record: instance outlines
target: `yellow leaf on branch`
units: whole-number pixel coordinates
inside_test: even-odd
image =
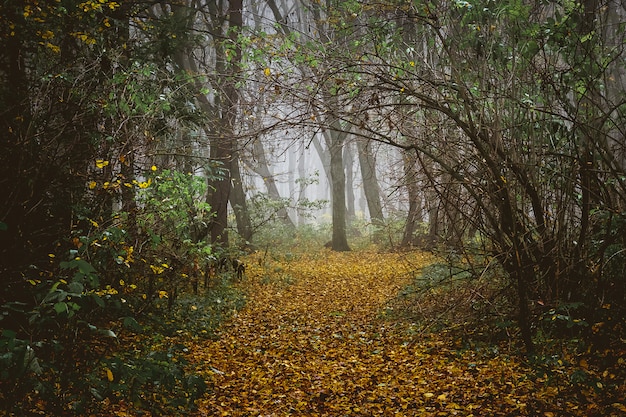
[[[114,376],[111,370],[107,367],[105,368],[107,380],[110,382],[113,382],[114,380]]]

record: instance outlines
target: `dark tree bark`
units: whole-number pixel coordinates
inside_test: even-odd
[[[404,181],[408,192],[409,208],[405,225],[403,236],[401,243],[401,247],[407,247],[415,244],[415,232],[417,224],[422,220],[421,211],[421,202],[419,190],[417,184],[417,157],[412,149],[403,152],[404,172]]]
[[[384,218],[380,195],[380,189],[376,173],[376,162],[372,152],[370,143],[359,139],[356,143],[357,145],[359,164],[363,182],[363,188],[371,221],[375,228],[374,239],[378,241],[381,237],[382,228],[384,225]]]
[[[227,16],[228,27],[224,29],[221,10],[211,10],[214,21],[214,29],[225,32],[230,43],[235,45],[233,56],[229,56],[224,44],[224,38],[219,39],[215,44],[216,54],[216,72],[219,76],[216,81],[219,88],[217,102],[214,108],[215,112],[212,116],[217,120],[216,131],[211,135],[210,148],[211,160],[222,163],[224,168],[224,177],[208,179],[209,191],[206,202],[214,209],[215,215],[209,225],[208,232],[212,243],[228,244],[227,222],[228,208],[232,184],[231,182],[233,165],[236,155],[235,125],[237,117],[240,94],[236,86],[236,79],[241,70],[239,66],[241,61],[242,53],[238,38],[243,25],[242,16],[242,0],[234,0],[229,2]]]
[[[355,208],[354,181],[354,175],[353,171],[354,159],[351,143],[344,143],[343,161],[346,180],[345,182],[346,194],[346,200],[347,220],[349,224],[352,221],[356,215]]]
[[[230,202],[236,218],[237,230],[240,236],[246,241],[246,245],[248,245],[252,238],[252,227],[249,213],[246,202],[245,193],[243,186],[239,164],[239,159],[236,157],[231,160],[231,168],[232,190],[230,196]]]
[[[338,130],[329,130],[326,136],[330,154],[331,189],[332,193],[332,239],[331,248],[336,251],[347,251],[351,250],[348,244],[346,229],[346,197],[345,188],[346,184],[343,160],[343,147],[347,133],[339,131],[338,121],[332,124]]]
[[[212,140],[210,151],[210,159],[215,162],[221,163],[222,168],[219,177],[215,177],[211,176],[207,181],[208,185],[208,191],[206,201],[211,207],[212,211],[215,213],[208,226],[208,235],[212,243],[227,245],[228,243],[227,223],[228,203],[230,198],[231,186],[231,170],[232,158],[231,139],[226,139],[220,138]]]

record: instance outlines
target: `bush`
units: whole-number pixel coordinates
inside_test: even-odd
[[[83,211],[73,235],[49,254],[47,262],[32,262],[34,266],[23,274],[23,293],[28,297],[0,301],[0,319],[3,329],[0,335],[0,403],[8,415],[26,414],[83,415],[98,412],[114,404],[157,414],[176,415],[185,413],[205,388],[202,378],[186,371],[184,357],[187,350],[180,339],[170,343],[172,337],[195,332],[211,335],[222,320],[243,302],[244,298],[231,287],[229,279],[218,277],[219,285],[204,294],[206,298],[183,296],[181,303],[176,303],[176,297],[190,291],[206,274],[207,266],[217,258],[212,248],[201,239],[211,208],[201,201],[206,188],[205,181],[187,174],[152,169],[144,181],[135,181],[131,184],[137,192],[138,207],[132,212],[116,212],[107,217],[92,217]],[[116,192],[111,186],[103,192]]]

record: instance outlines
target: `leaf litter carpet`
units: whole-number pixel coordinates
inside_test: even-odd
[[[205,416],[405,416],[455,415],[472,416],[561,415],[542,407],[548,404],[575,413],[576,404],[559,404],[556,390],[542,388],[522,376],[528,371],[521,368],[519,358],[509,358],[495,354],[490,357],[476,357],[472,351],[457,352],[442,338],[411,335],[409,323],[390,319],[386,306],[422,267],[433,261],[425,254],[336,253],[324,252],[287,260],[250,261],[244,285],[249,294],[247,306],[235,315],[221,330],[218,340],[199,343],[192,347],[191,360],[209,381],[209,393],[198,402],[199,414]]]

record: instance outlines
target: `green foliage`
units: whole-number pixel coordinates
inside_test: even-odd
[[[0,354],[4,370],[0,375],[0,385],[6,388],[1,397],[8,412],[33,405],[35,401],[44,401],[46,409],[59,411],[72,408],[71,404],[66,404],[69,398],[77,399],[87,394],[89,387],[82,376],[101,355],[109,351],[116,339],[116,335],[109,327],[106,318],[120,314],[121,309],[101,292],[97,290],[99,286],[97,272],[90,264],[79,258],[75,258],[70,261],[61,263],[55,274],[44,280],[30,280],[31,293],[35,298],[35,304],[8,302],[0,305],[1,316],[5,329],[0,337]],[[39,395],[28,395],[33,389]]]
[[[129,401],[135,410],[145,410],[153,414],[184,415],[194,408],[194,402],[206,391],[206,384],[202,378],[194,374],[189,375],[185,370],[187,362],[183,354],[188,350],[183,345],[175,343],[164,350],[135,352],[129,355],[122,353],[118,356],[103,361],[99,374],[107,377],[98,379],[99,385],[91,388],[91,394],[98,400],[108,398],[115,403],[121,400]]]
[[[166,169],[158,173],[156,168],[148,177],[148,186],[140,190],[137,197],[139,205],[143,206],[138,222],[140,227],[151,232],[152,237],[160,242],[165,241],[171,246],[177,246],[185,244],[200,243],[204,239],[207,227],[212,217],[210,205],[203,201],[207,188],[206,177]]]
[[[144,348],[155,348],[155,353],[135,353],[128,343],[140,338],[147,313],[164,303],[171,304],[180,289],[202,276],[202,263],[213,255],[211,247],[202,241],[202,230],[211,217],[210,208],[202,203],[206,187],[202,180],[167,171],[138,177],[145,167],[136,160],[138,149],[151,154],[153,144],[166,145],[173,136],[172,117],[178,121],[177,128],[198,121],[199,116],[189,99],[194,81],[188,74],[178,74],[149,50],[156,42],[130,42],[128,23],[141,5],[110,1],[65,1],[57,2],[20,2],[0,5],[0,101],[3,111],[0,117],[2,163],[0,167],[0,274],[4,278],[0,294],[0,414],[89,415],[111,399],[142,397],[141,390],[154,396],[136,408],[157,406],[170,416],[180,407],[169,400],[182,398],[189,406],[201,391],[202,381],[184,373],[178,347],[170,352],[148,342]],[[138,370],[142,384],[116,386],[102,370],[115,367],[121,375]],[[164,20],[163,24],[173,23],[170,40],[186,41],[180,25]],[[182,262],[181,254],[188,255],[189,264]],[[147,29],[137,20],[136,30]],[[207,176],[218,172],[206,168]],[[164,398],[152,405],[153,398]],[[193,156],[189,150],[185,163]]]
[[[180,354],[184,348],[179,346],[169,350],[159,347],[158,334],[176,334],[181,328],[151,327],[155,336],[146,340],[141,322],[158,321],[171,316],[171,323],[190,323],[184,331],[210,335],[232,311],[240,306],[243,298],[231,290],[227,281],[201,299],[207,305],[191,309],[188,302],[168,313],[179,291],[190,288],[190,280],[199,280],[202,272],[198,266],[213,258],[212,248],[201,241],[193,241],[194,226],[200,228],[210,217],[210,208],[199,200],[205,189],[204,182],[186,174],[164,171],[139,184],[145,184],[140,195],[141,206],[133,218],[140,229],[133,236],[129,213],[116,213],[110,221],[102,225],[92,219],[83,219],[83,225],[89,225],[86,233],[78,230],[65,260],[58,262],[52,254],[47,269],[37,278],[28,281],[37,303],[7,302],[0,305],[0,320],[7,324],[0,337],[0,361],[3,365],[0,380],[8,412],[40,403],[49,411],[80,414],[98,408],[102,401],[129,400],[135,408],[173,415],[191,406],[204,389],[204,382],[196,376],[187,374]],[[120,351],[117,345],[118,335],[129,335],[145,343],[141,349]],[[35,389],[38,395],[27,395]]]
[[[585,319],[581,317],[581,311],[584,307],[584,304],[580,302],[574,302],[572,303],[562,303],[556,307],[549,310],[541,315],[540,319],[544,322],[544,330],[552,328],[553,332],[563,332],[563,330],[568,329],[574,330],[576,328],[588,327],[589,325]],[[578,332],[573,333],[574,335],[578,335]]]
[[[226,274],[221,276],[217,283],[199,295],[190,294],[188,293],[181,296],[173,307],[165,314],[154,315],[153,328],[162,334],[173,335],[181,332],[201,338],[215,338],[219,327],[235,312],[241,309],[245,305],[246,297],[242,290],[234,286],[232,277]]]

